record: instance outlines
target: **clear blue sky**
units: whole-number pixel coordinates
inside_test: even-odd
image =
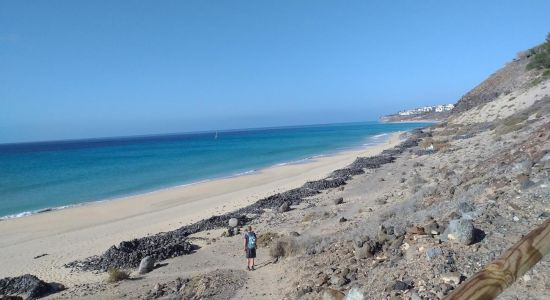
[[[517,52],[542,42],[550,28],[550,1],[440,1],[319,1],[11,1],[1,0],[0,5],[0,143],[27,141],[179,132],[202,130],[374,120],[382,114],[420,105],[453,102],[487,76],[512,59]]]

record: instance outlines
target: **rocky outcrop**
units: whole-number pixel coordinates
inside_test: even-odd
[[[138,239],[130,241],[123,241],[117,246],[113,246],[100,256],[94,256],[82,261],[77,261],[69,263],[65,266],[85,270],[97,270],[106,271],[110,268],[135,268],[141,263],[142,259],[148,256],[155,260],[159,261],[174,257],[191,253],[194,249],[193,245],[187,241],[186,236],[178,235],[177,232],[168,232]]]
[[[0,280],[0,296],[19,296],[23,299],[34,299],[41,298],[53,293],[61,291],[65,289],[63,285],[56,283],[46,283],[35,276],[30,274],[26,274],[18,277],[7,277]]]

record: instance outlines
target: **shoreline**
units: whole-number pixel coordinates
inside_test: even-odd
[[[383,143],[358,150],[350,150],[328,156],[312,159],[306,163],[270,167],[249,175],[213,180],[197,184],[169,188],[154,192],[121,198],[114,201],[96,202],[60,210],[55,210],[22,218],[8,219],[0,222],[0,251],[4,254],[0,259],[0,263],[4,266],[0,277],[21,275],[29,272],[45,280],[61,282],[69,285],[87,282],[97,282],[101,280],[101,274],[89,272],[73,273],[70,269],[62,267],[66,263],[95,255],[99,255],[113,245],[123,241],[173,230],[185,225],[216,215],[220,215],[252,204],[262,198],[300,186],[307,181],[321,179],[333,171],[348,165],[359,156],[373,156],[400,143],[400,135],[404,132],[393,132]],[[44,253],[49,254],[37,260],[33,258]]]
[[[267,166],[227,175],[220,175],[179,184],[139,191],[131,193],[77,203],[51,207],[46,207],[30,211],[25,211],[8,215],[0,216],[0,222],[16,219],[63,210],[96,204],[113,201],[122,200],[131,197],[137,197],[166,190],[185,187],[220,180],[228,179],[243,176],[248,176],[260,173],[265,170],[272,168],[281,167],[290,165],[305,164],[320,158],[335,156],[351,151],[358,151],[365,150],[372,147],[386,143],[390,139],[392,135],[397,133],[402,134],[402,130],[397,132],[390,132],[373,135],[368,137],[367,140],[383,137],[385,138],[378,142],[375,139],[373,143],[368,142],[363,144],[336,149],[306,157],[274,164]]]

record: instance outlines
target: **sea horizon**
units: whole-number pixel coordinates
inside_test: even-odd
[[[382,143],[392,132],[405,131],[424,126],[430,123],[382,123],[376,121],[301,125],[179,133],[31,142],[0,144],[0,166],[5,171],[0,183],[0,220],[14,218],[91,203],[107,201],[219,179],[252,174],[266,168],[309,161],[314,158],[335,154],[343,151],[362,148]]]

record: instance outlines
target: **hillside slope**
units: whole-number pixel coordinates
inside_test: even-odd
[[[517,60],[510,62],[500,69],[491,75],[485,80],[460,98],[453,110],[453,114],[456,115],[464,112],[478,106],[492,101],[502,95],[506,95],[524,85],[533,78],[533,74],[525,71],[530,58],[524,57]]]
[[[292,197],[289,210],[267,209],[259,215],[250,216],[260,243],[257,272],[243,272],[238,256],[242,245],[242,236],[220,237],[220,230],[204,231],[189,237],[196,243],[200,242],[201,249],[195,254],[167,260],[168,267],[155,270],[140,280],[94,287],[93,298],[160,298],[181,299],[190,296],[212,300],[229,293],[233,299],[341,299],[346,294],[353,294],[356,299],[442,299],[527,233],[550,217],[550,81],[545,79],[540,71],[528,72],[516,69],[512,79],[501,77],[492,77],[481,93],[478,85],[469,95],[481,103],[463,101],[462,112],[455,112],[447,121],[409,134],[406,142],[375,157],[358,159],[346,168],[333,172],[328,178],[304,185],[318,187],[318,194]],[[546,257],[501,295],[500,299],[550,299],[550,258]],[[60,298],[90,295],[90,289],[75,288],[60,294]]]

